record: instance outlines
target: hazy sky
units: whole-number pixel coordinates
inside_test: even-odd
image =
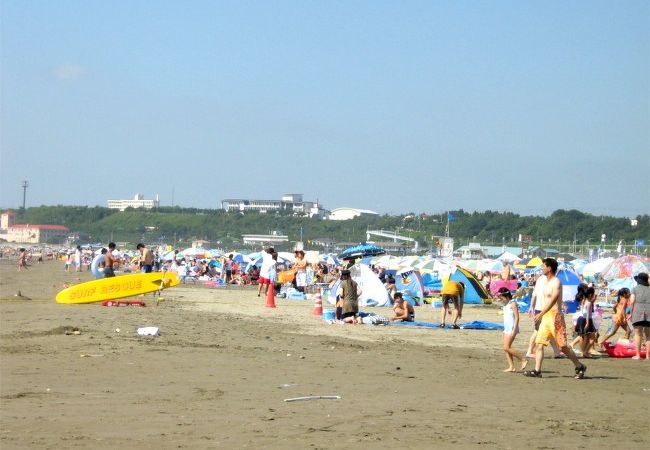
[[[347,206],[394,214],[444,211],[451,209],[508,211],[544,216],[559,208],[620,216],[650,213],[650,87],[649,2],[645,0],[605,1],[404,1],[262,1],[129,1],[0,0],[1,61],[0,166],[0,208],[22,206],[21,180],[28,179],[27,205],[107,205],[105,200],[160,195],[162,205],[176,205],[217,209],[225,198],[279,199],[284,193],[303,193],[305,200],[318,200],[328,209]]]

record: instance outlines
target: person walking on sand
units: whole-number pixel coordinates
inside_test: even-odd
[[[503,323],[504,327],[503,338],[503,349],[509,366],[503,372],[516,372],[513,358],[517,358],[521,363],[520,370],[525,370],[528,360],[520,353],[511,347],[519,331],[519,308],[517,302],[512,297],[512,295],[508,288],[502,286],[497,293],[498,297],[503,303]]]
[[[636,354],[632,359],[641,360],[641,348],[642,334],[645,334],[646,350],[646,360],[650,360],[650,286],[648,273],[641,273],[633,277],[637,284],[632,291],[630,299],[630,313],[628,320],[633,326],[635,333],[634,339]]]
[[[232,283],[233,275],[233,254],[229,254],[228,256],[223,258],[222,263],[222,278],[226,287]]]
[[[566,327],[564,315],[562,311],[563,307],[562,300],[562,285],[560,281],[556,276],[558,264],[556,260],[552,258],[545,258],[543,261],[542,270],[547,279],[543,292],[544,306],[541,312],[535,316],[535,320],[541,320],[539,330],[536,338],[535,357],[535,368],[531,371],[525,371],[524,375],[528,377],[542,377],[542,365],[544,357],[544,348],[549,342],[550,338],[555,338],[561,350],[573,363],[575,367],[575,379],[583,379],[586,371],[587,367],[579,361],[575,354],[567,344]]]
[[[81,272],[82,270],[82,253],[81,246],[78,245],[75,250],[74,255],[75,271],[77,272]]]
[[[545,275],[540,275],[535,282],[528,313],[529,317],[533,318],[539,314],[543,307],[543,292],[547,279]],[[540,320],[534,320],[534,329],[529,339],[529,344],[525,356],[531,359],[535,358],[534,352],[535,346],[535,342],[540,324]],[[555,359],[565,358],[564,357],[559,348],[555,339],[551,338],[549,343],[553,350]]]
[[[272,256],[275,252],[274,248],[270,247],[265,249],[262,256],[262,261],[259,273],[258,284],[259,282],[258,293],[257,297],[260,297],[263,290],[264,290],[264,295],[267,295],[270,284],[274,290],[274,283],[272,286],[271,275],[271,270],[274,270],[275,268],[276,261],[274,261]]]
[[[455,329],[459,329],[458,321],[462,316],[462,312],[464,300],[465,285],[461,282],[452,280],[448,280],[443,286],[441,293],[442,295],[442,309],[440,319],[440,327],[445,329],[446,323],[446,316],[449,311],[449,307],[448,303],[450,299],[454,305],[454,311],[452,315],[452,323],[451,328]]]
[[[617,333],[620,327],[625,331],[625,339],[630,339],[631,330],[627,321],[626,313],[626,309],[631,296],[631,291],[627,288],[623,288],[618,291],[618,296],[616,305],[614,305],[614,313],[612,317],[612,328],[602,339],[599,344],[600,348],[604,348],[604,343],[606,342]]]
[[[17,265],[17,270],[19,273],[22,269],[29,270],[27,264],[27,252],[25,248],[19,248],[19,253]]]
[[[593,316],[594,314],[594,306],[596,295],[594,287],[588,287],[585,292],[580,307],[580,314],[577,320],[575,329],[576,333],[581,339],[581,353],[583,358],[591,358],[590,349],[591,345],[595,338],[597,330],[594,324]]]

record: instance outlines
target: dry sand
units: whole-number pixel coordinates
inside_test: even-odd
[[[90,273],[65,273],[61,262],[47,262],[17,274],[14,260],[0,259],[1,366],[0,405],[0,445],[1,449],[35,448],[150,449],[183,448],[424,448],[585,448],[648,448],[650,444],[650,363],[606,358],[589,361],[586,380],[573,380],[573,367],[569,361],[546,359],[543,380],[500,372],[505,367],[500,332],[488,331],[415,329],[397,326],[327,325],[312,314],[313,302],[276,299],[277,309],[268,308],[252,289],[211,289],[188,284],[165,291],[158,307],[149,297],[147,307],[103,307],[99,305],[57,305],[53,299],[64,283],[90,280]],[[464,320],[502,321],[497,307],[479,306],[466,308]],[[522,332],[514,345],[523,350],[532,327],[529,318],[522,318]],[[436,310],[430,307],[415,308],[418,320],[437,322]],[[137,327],[160,326],[160,337],[137,337]],[[339,395],[341,400],[283,401],[289,397]],[[81,335],[65,335],[65,329],[79,328]]]

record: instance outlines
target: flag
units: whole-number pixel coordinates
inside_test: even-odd
[[[448,222],[454,222],[455,220],[455,216],[450,212],[447,213],[447,218]]]

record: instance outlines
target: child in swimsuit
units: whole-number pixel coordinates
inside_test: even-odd
[[[503,372],[516,372],[513,358],[517,358],[521,363],[520,370],[524,370],[527,364],[527,359],[519,352],[512,348],[512,345],[516,336],[519,332],[519,311],[517,302],[512,298],[512,294],[506,287],[502,287],[498,292],[498,297],[503,303],[504,328],[503,339],[503,349],[509,366]]]
[[[626,288],[623,288],[618,291],[618,296],[616,305],[614,307],[614,314],[612,318],[612,328],[599,343],[600,347],[603,348],[604,343],[613,336],[615,335],[619,328],[623,328],[625,332],[625,339],[629,339],[631,332],[626,316],[626,312],[627,304],[630,298],[630,290]]]

